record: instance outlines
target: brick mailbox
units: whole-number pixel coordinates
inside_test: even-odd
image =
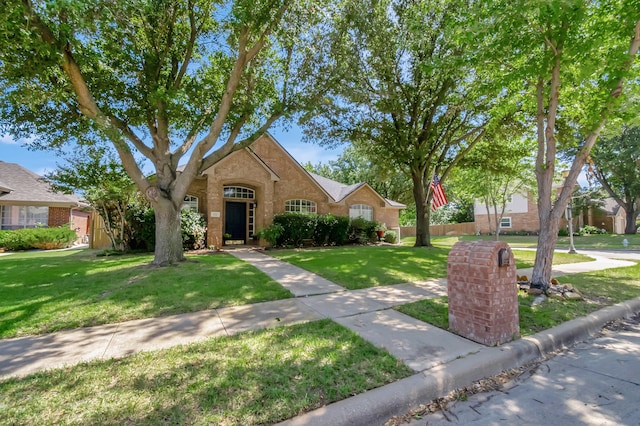
[[[518,294],[516,268],[513,254],[507,243],[495,241],[473,241],[471,242],[459,242],[454,245],[449,253],[447,268],[449,324],[450,330],[464,337],[479,343],[491,346],[511,341],[519,337]]]

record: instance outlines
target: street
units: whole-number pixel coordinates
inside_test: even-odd
[[[640,314],[636,314],[634,318],[609,324],[598,338],[580,344],[546,361],[525,368],[498,390],[464,396],[439,404],[447,408],[428,414],[414,414],[410,425],[505,425],[640,425]]]

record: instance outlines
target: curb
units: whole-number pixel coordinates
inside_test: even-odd
[[[322,426],[326,425],[339,426],[361,426],[382,425],[393,416],[403,414],[421,404],[441,397],[452,391],[469,385],[475,381],[498,374],[505,370],[513,369],[538,359],[551,352],[569,347],[598,333],[607,322],[632,316],[640,310],[640,297],[595,311],[584,317],[575,319],[544,331],[498,347],[488,347],[467,356],[422,372],[390,384],[329,405],[279,423],[280,426]]]

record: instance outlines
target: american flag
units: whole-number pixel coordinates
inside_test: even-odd
[[[433,192],[432,209],[435,211],[440,207],[448,203],[448,201],[444,192],[442,185],[439,180],[438,176],[434,174],[433,180],[431,181],[430,188]]]

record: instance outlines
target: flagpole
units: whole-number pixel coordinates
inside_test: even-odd
[[[428,201],[431,194],[432,193],[431,188],[433,182],[437,167],[438,163],[436,162],[435,166],[433,167],[433,171],[431,174],[430,179],[428,183],[427,189],[426,200]],[[431,204],[430,202],[429,207],[431,207],[432,203]]]

